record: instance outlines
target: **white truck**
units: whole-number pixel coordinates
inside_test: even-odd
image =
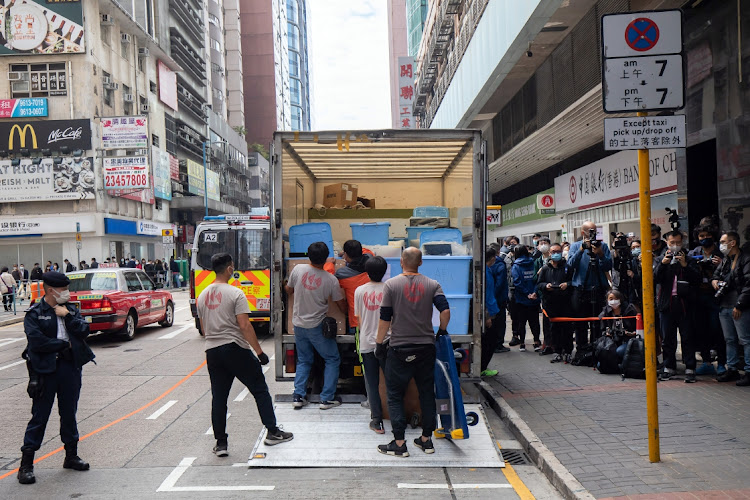
[[[295,339],[291,322],[291,307],[283,293],[283,284],[295,264],[304,261],[304,250],[310,242],[325,239],[307,235],[312,241],[297,241],[299,229],[310,223],[328,223],[333,245],[338,251],[348,239],[358,239],[375,253],[386,257],[390,267],[386,277],[400,274],[400,246],[421,245],[434,227],[447,227],[449,238],[429,248],[420,272],[441,282],[451,307],[452,318],[448,329],[455,347],[467,353],[461,371],[472,377],[479,377],[481,334],[484,324],[484,259],[487,195],[485,144],[478,130],[380,130],[376,131],[276,132],[271,153],[272,196],[271,219],[272,244],[271,325],[275,342],[275,372],[277,380],[293,380],[295,368]],[[328,314],[339,319],[338,343],[342,357],[340,382],[361,376],[355,346],[355,335],[350,334],[344,317],[333,307]],[[327,201],[334,200],[339,207],[325,207]],[[344,265],[343,260],[336,260],[336,266]]]

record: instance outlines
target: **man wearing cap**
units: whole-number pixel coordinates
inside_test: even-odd
[[[57,395],[61,427],[60,432],[66,453],[63,467],[80,471],[88,470],[90,465],[77,456],[77,445],[79,438],[76,420],[76,413],[81,386],[82,366],[95,358],[85,340],[91,331],[76,307],[68,304],[70,293],[68,289],[69,279],[62,273],[52,271],[42,274],[44,297],[27,311],[24,321],[24,328],[28,342],[23,354],[29,368],[30,382],[27,391],[32,399],[32,417],[27,427],[22,448],[22,457],[17,480],[22,484],[35,483],[33,468],[34,454],[41,446],[54,401]]]

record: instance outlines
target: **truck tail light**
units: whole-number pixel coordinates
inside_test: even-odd
[[[285,369],[286,373],[296,373],[295,349],[292,347],[286,349],[285,354]]]

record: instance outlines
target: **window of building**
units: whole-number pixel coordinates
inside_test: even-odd
[[[114,91],[109,88],[108,87],[107,83],[103,83],[103,89],[102,93],[103,99],[104,104],[111,107],[112,105],[112,100]],[[102,78],[103,82],[111,81],[111,75],[103,70],[102,72]]]
[[[289,51],[289,73],[291,77],[299,77],[300,70],[299,65],[300,67],[299,61],[300,57],[298,53],[294,51]]]
[[[166,151],[172,155],[176,155],[176,142],[177,136],[176,127],[176,123],[173,117],[165,112],[164,118],[165,124],[165,141]]]
[[[215,26],[220,26],[220,22],[218,17],[210,13],[208,15],[208,19],[209,23]]]
[[[299,38],[300,34],[299,29],[297,26],[289,22],[287,27],[288,31],[287,36],[288,44],[288,48],[294,50],[299,50]]]
[[[290,100],[292,105],[301,105],[301,83],[299,79],[295,78],[290,78]]]
[[[224,69],[219,65],[215,63],[211,63],[212,72],[215,73],[220,74],[218,75],[224,76]]]
[[[298,131],[303,130],[303,115],[302,108],[298,106],[292,105],[291,112],[292,130]]]
[[[42,97],[63,96],[67,95],[67,83],[66,64],[62,61],[61,63],[39,64],[13,64],[9,65],[9,77],[11,80],[11,98]]]
[[[299,8],[297,0],[287,0],[287,18],[289,22],[293,23],[298,24],[298,8]]]
[[[109,45],[111,44],[111,31],[109,26],[105,25],[101,25],[100,28],[100,39],[104,44]]]
[[[133,95],[130,87],[124,84],[122,85],[123,105],[124,115],[133,115]]]
[[[151,93],[157,93],[157,86],[156,82],[150,81],[149,82],[149,88]]]
[[[221,52],[222,50],[221,42],[213,38],[210,38],[210,44],[211,48],[217,51]]]
[[[160,147],[160,139],[158,135],[154,134],[153,133],[151,137],[152,145],[156,147]]]

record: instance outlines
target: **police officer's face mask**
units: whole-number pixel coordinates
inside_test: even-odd
[[[56,301],[58,305],[62,305],[70,301],[70,291],[67,289],[59,291],[55,289],[52,294]]]

